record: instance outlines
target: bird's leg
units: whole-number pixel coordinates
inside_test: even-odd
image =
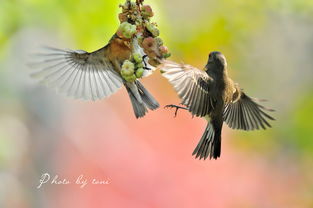
[[[167,105],[163,108],[176,108],[175,112],[174,117],[176,117],[179,109],[188,110],[188,108],[184,107],[171,104],[172,105]]]
[[[142,57],[143,61],[143,62],[145,66],[142,68],[146,70],[151,70],[151,68],[147,67],[147,64],[145,60],[148,56],[149,55],[145,55]]]

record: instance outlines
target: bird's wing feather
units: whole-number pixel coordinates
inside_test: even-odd
[[[113,67],[109,60],[105,57],[105,47],[97,51],[90,53],[80,50],[64,50],[52,48],[46,48],[44,53],[37,54],[40,59],[41,60],[30,65],[39,70],[32,73],[31,76],[38,79],[49,86],[56,89],[60,92],[72,97],[79,99],[91,100],[95,100],[107,97],[116,92],[123,84],[123,80],[117,72],[113,70]]]
[[[250,130],[265,129],[271,126],[267,120],[276,120],[264,111],[274,111],[265,107],[257,103],[257,100],[252,98],[248,96],[243,92],[241,90],[240,94],[240,98],[233,102],[226,104],[224,109],[223,118],[226,123],[229,127],[233,129]]]
[[[163,76],[168,79],[182,100],[182,104],[186,106],[193,115],[201,117],[206,115],[210,113],[214,107],[211,103],[214,103],[214,99],[210,93],[210,89],[212,80],[205,72],[198,69],[189,65],[179,64],[175,62],[169,61],[163,61],[159,67],[161,71]]]

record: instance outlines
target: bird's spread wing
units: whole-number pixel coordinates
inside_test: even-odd
[[[38,62],[31,65],[35,68],[40,68],[36,72],[32,73],[32,77],[37,78],[41,81],[49,86],[58,90],[59,92],[64,93],[68,96],[80,99],[91,100],[97,100],[108,96],[116,92],[123,84],[123,80],[117,72],[113,70],[113,67],[109,60],[105,57],[105,47],[97,51],[90,53],[80,50],[75,51],[71,50],[63,50],[52,48],[46,48],[44,53],[38,54],[41,60]]]
[[[180,64],[170,61],[163,61],[159,67],[161,71],[163,76],[169,80],[169,81],[174,87],[179,96],[182,100],[182,104],[185,105],[192,114],[201,117],[206,115],[211,112],[214,107],[214,98],[210,94],[210,89],[212,80],[205,72],[193,67],[189,65]]]
[[[241,91],[239,99],[234,102],[229,103],[225,105],[224,113],[223,114],[223,118],[226,123],[230,128],[235,129],[248,130],[265,129],[271,126],[267,120],[276,120],[264,111],[274,111],[265,107],[257,103],[256,99],[251,98]]]

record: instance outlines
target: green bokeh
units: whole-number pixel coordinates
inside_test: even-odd
[[[272,114],[278,121],[272,122],[273,128],[265,131],[246,132],[228,130],[224,124],[223,147],[227,147],[225,143],[231,144],[232,150],[244,155],[246,159],[260,158],[270,164],[275,164],[275,161],[284,160],[278,168],[281,175],[288,172],[288,167],[295,167],[300,172],[298,181],[304,188],[297,194],[304,195],[305,200],[300,203],[312,205],[312,173],[313,139],[313,89],[309,83],[297,88],[296,84],[303,81],[303,77],[280,84],[275,85],[279,90],[272,88],[271,82],[280,82],[289,76],[290,70],[285,74],[279,74],[274,72],[291,63],[295,66],[303,61],[301,57],[305,53],[292,45],[286,45],[287,56],[277,57],[279,61],[288,63],[278,63],[268,76],[263,70],[263,62],[275,62],[272,58],[273,48],[268,49],[269,45],[279,41],[280,36],[289,36],[278,31],[278,38],[268,39],[269,44],[262,48],[262,44],[257,43],[262,37],[266,41],[268,28],[275,30],[276,25],[272,26],[272,22],[281,18],[281,24],[290,25],[289,19],[303,20],[313,23],[313,0],[307,0],[195,0],[191,1],[171,0],[146,0],[146,4],[151,4],[156,14],[153,18],[158,23],[162,38],[172,54],[171,59],[202,67],[206,61],[209,51],[216,50],[222,51],[226,56],[231,68],[229,72],[232,78],[238,81],[250,95],[261,98],[272,93],[272,97],[264,105],[275,108],[276,112]],[[36,95],[36,99],[32,102],[26,99],[24,93],[18,93],[15,84],[20,84],[10,80],[12,76],[8,76],[9,70],[5,67],[10,53],[8,49],[13,44],[15,35],[24,29],[39,29],[51,34],[59,40],[70,40],[70,43],[62,45],[63,48],[73,47],[89,51],[93,51],[105,45],[117,28],[119,23],[117,16],[120,10],[118,6],[124,0],[0,0],[0,123],[7,121],[7,115],[12,116],[34,128],[33,120],[39,119],[38,126],[45,120],[40,117],[41,113],[53,120],[56,109],[51,109],[54,101]],[[19,149],[24,144],[16,142],[14,138],[19,122],[8,131],[5,127],[0,126],[0,170],[9,167],[15,167],[12,161],[19,156]],[[42,98],[47,109],[38,109],[39,113],[34,115],[28,112],[32,110],[33,105]],[[268,52],[264,59],[248,54],[256,44],[255,52],[260,49]],[[30,146],[31,153],[37,156],[38,160],[45,160],[43,152],[33,152],[37,147]],[[21,167],[21,172],[24,178],[24,169],[29,168],[31,175],[34,175],[32,167]],[[302,47],[313,53],[313,45],[305,45]],[[269,166],[267,174],[271,174],[276,167]],[[214,161],[205,161],[207,166],[214,165]],[[238,167],[245,165],[244,161],[238,160]],[[257,83],[262,77],[269,78],[261,83]],[[312,71],[313,61],[306,65]],[[301,68],[290,69],[302,73]],[[41,197],[35,194],[33,198],[36,200]],[[255,71],[249,71],[249,67],[255,67]],[[303,41],[297,37],[295,42]],[[220,161],[228,157],[223,155]],[[313,207],[302,205],[297,207]],[[254,63],[254,59],[261,62]],[[289,32],[297,29],[291,28]],[[294,50],[297,52],[288,54]],[[290,96],[290,99],[282,99]],[[31,193],[26,189],[25,193]],[[32,119],[29,115],[36,117]],[[217,184],[223,186],[226,184]]]
[[[145,1],[153,6],[156,15],[155,19],[159,24],[161,31],[161,36],[169,47],[174,58],[182,59],[187,63],[195,64],[200,67],[206,59],[209,51],[219,49],[229,56],[228,61],[235,67],[240,71],[242,64],[242,54],[237,52],[239,47],[246,47],[254,36],[264,29],[271,21],[269,17],[273,14],[277,14],[289,16],[298,16],[313,20],[313,1],[305,0],[289,1],[281,0],[266,0],[250,1],[238,0],[206,1],[199,2],[200,7],[196,10],[189,6],[190,1],[175,1],[169,2],[164,1]],[[118,4],[124,1],[106,0],[24,0],[1,0],[0,5],[0,60],[5,58],[7,45],[16,33],[23,28],[40,28],[48,31],[52,31],[62,37],[72,40],[76,47],[89,51],[102,47],[115,31],[119,23],[116,15],[119,11]],[[288,112],[289,114],[288,120],[279,120],[273,124],[275,128],[267,132],[241,133],[236,133],[240,138],[248,137],[240,140],[243,144],[270,150],[279,146],[292,146],[296,152],[313,155],[313,135],[311,122],[313,105],[313,99],[312,90],[308,89],[303,95],[297,107]],[[12,91],[1,81],[1,91],[3,95]],[[185,11],[177,11],[176,4],[179,9],[183,5],[189,9]],[[257,139],[267,134],[266,140]],[[1,67],[0,72],[6,69]]]

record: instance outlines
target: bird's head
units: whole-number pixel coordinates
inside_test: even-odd
[[[214,51],[209,54],[209,56],[208,61],[206,67],[208,69],[212,67],[217,68],[222,70],[226,69],[227,65],[226,59],[224,55],[220,52],[216,51]]]

